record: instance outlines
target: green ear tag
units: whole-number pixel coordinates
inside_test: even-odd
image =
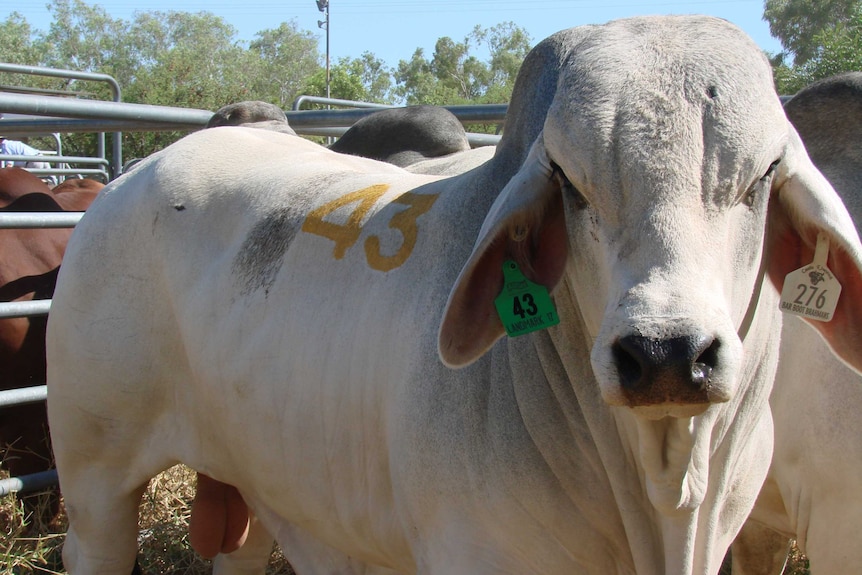
[[[516,262],[512,260],[508,260],[503,263],[504,284],[503,290],[495,300],[495,305],[499,316],[509,336],[514,337],[550,327],[559,323],[559,318],[548,291],[544,286],[529,281],[520,270]]]

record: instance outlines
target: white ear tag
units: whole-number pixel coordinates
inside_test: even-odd
[[[831,271],[827,267],[827,260],[829,248],[829,240],[825,233],[820,232],[818,236],[814,259],[812,263],[788,274],[785,279],[780,301],[780,309],[784,312],[819,321],[827,322],[831,320],[838,302],[842,287]]]

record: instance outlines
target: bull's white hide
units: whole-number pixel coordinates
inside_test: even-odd
[[[70,519],[63,560],[71,573],[128,573],[134,560],[137,501],[149,477],[178,461],[237,488],[302,574],[386,569],[434,575],[617,573],[713,574],[753,504],[770,462],[772,427],[767,402],[776,361],[780,320],[775,291],[763,276],[780,286],[786,273],[809,262],[819,230],[831,239],[830,265],[846,290],[826,335],[845,361],[862,366],[856,330],[862,285],[859,238],[834,191],[809,161],[773,90],[769,65],[753,41],[724,21],[702,17],[638,18],[562,32],[537,45],[522,68],[503,139],[492,159],[463,175],[442,179],[328,151],[298,138],[247,128],[204,129],[153,156],[105,190],[74,233],[58,283],[49,326],[49,408],[56,458]],[[507,339],[493,309],[506,258],[514,259],[531,280],[551,288],[561,321],[557,327]],[[681,374],[659,356],[681,341],[692,355]]]

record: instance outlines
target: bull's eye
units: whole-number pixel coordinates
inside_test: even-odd
[[[761,181],[771,181],[772,178],[781,160],[778,159],[771,163],[766,172],[761,178]]]
[[[771,163],[764,175],[757,180],[746,192],[740,200],[744,204],[749,207],[753,206],[760,190],[764,190],[768,191],[771,187],[772,180],[776,169],[781,160],[779,159]]]
[[[552,177],[563,192],[565,194],[572,200],[574,206],[579,210],[587,208],[589,204],[580,192],[571,182],[564,173],[562,169],[556,163],[552,163]]]

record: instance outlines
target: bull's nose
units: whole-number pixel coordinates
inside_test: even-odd
[[[713,371],[718,368],[720,341],[712,336],[700,334],[662,339],[631,335],[620,338],[613,346],[614,359],[622,388],[630,406],[639,406],[663,404],[688,404],[709,402],[710,381]]]

